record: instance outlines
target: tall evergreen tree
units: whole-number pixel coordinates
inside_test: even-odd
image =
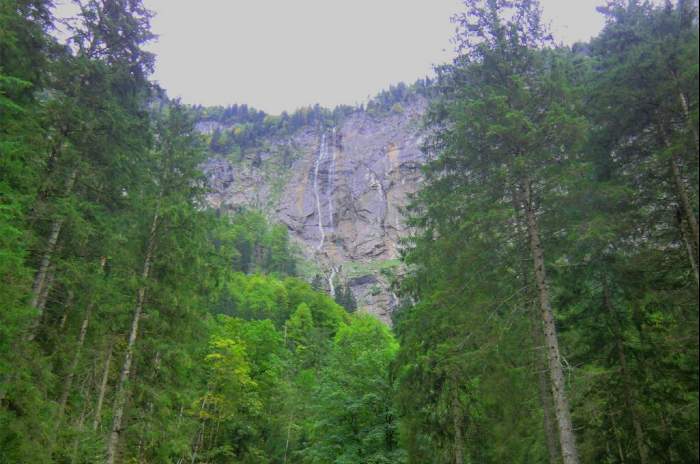
[[[511,207],[511,221],[501,233],[508,237],[514,220],[523,225],[532,262],[532,278],[536,287],[546,348],[550,386],[554,402],[562,456],[565,463],[578,463],[578,456],[552,304],[542,239],[541,220],[547,215],[548,205],[543,201],[549,192],[561,188],[559,182],[576,155],[576,143],[581,140],[582,120],[576,113],[570,80],[573,70],[563,54],[549,48],[550,39],[541,22],[538,2],[466,1],[466,13],[456,17],[462,31],[456,36],[462,52],[453,65],[442,70],[442,78],[451,93],[442,123],[447,128],[438,134],[439,156],[428,167],[429,188],[458,193],[449,197],[449,201],[461,203],[462,214],[503,214]],[[505,206],[499,210],[486,206],[490,203]]]

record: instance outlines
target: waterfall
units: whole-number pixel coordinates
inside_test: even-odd
[[[331,297],[335,299],[335,289],[333,281],[337,272],[337,268],[335,266],[331,266],[331,272],[328,278],[329,289]]]
[[[324,209],[327,213],[329,218],[326,224],[333,233],[335,225],[334,226],[333,194],[336,165],[335,161],[336,155],[335,145],[336,135],[336,129],[333,128],[328,138],[326,131],[322,130],[318,152],[314,168],[314,173],[313,188],[316,206],[316,212],[318,219],[318,227],[320,238],[319,242],[316,247],[319,252],[325,256],[329,264],[329,273],[324,273],[327,280],[329,290],[331,297],[335,298],[336,291],[334,281],[339,269],[332,264],[332,261],[327,253],[322,250],[325,243],[326,233],[324,226]],[[319,177],[323,172],[325,176],[326,182],[323,182],[323,177]],[[327,204],[322,206],[322,198]]]
[[[332,154],[331,165],[329,175],[329,181],[328,183],[329,187],[327,191],[327,197],[329,216],[329,222],[330,228],[333,233],[334,229],[334,219],[333,202],[332,198],[334,186],[335,171],[336,163],[335,165],[336,153],[335,147],[336,139],[336,129],[335,126],[332,130],[331,149]]]
[[[321,138],[318,154],[315,165],[314,183],[313,186],[316,203],[316,206],[318,218],[318,227],[320,235],[320,240],[317,249],[321,250],[324,244],[325,238],[325,233],[323,225],[323,221],[319,191],[318,181],[320,166],[322,161],[326,155],[326,137],[324,132]]]
[[[318,218],[318,225],[320,240],[317,249],[321,250],[325,242],[326,232],[324,225],[324,208],[322,208],[322,196],[327,204],[326,209],[329,219],[327,224],[333,232],[334,228],[333,192],[335,173],[335,159],[336,155],[334,147],[334,143],[337,130],[333,127],[329,143],[326,132],[322,132],[320,144],[314,170],[314,180],[313,187],[316,205],[316,211]],[[322,171],[325,171],[327,181],[324,186],[323,178],[319,178]]]
[[[392,299],[392,305],[395,307],[397,307],[400,301],[396,293],[392,291],[391,293]]]

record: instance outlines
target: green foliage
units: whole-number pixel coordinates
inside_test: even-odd
[[[154,57],[145,51],[151,15],[139,0],[85,1],[67,29],[71,46],[60,44],[48,33],[56,24],[46,0],[0,1],[0,463],[101,463],[116,436],[115,462],[174,463],[516,463],[556,461],[556,432],[544,423],[552,408],[539,316],[528,219],[537,224],[582,462],[698,462],[698,316],[697,277],[698,153],[698,3],[610,1],[601,10],[608,22],[599,37],[570,49],[553,46],[540,22],[538,2],[466,1],[466,13],[457,15],[459,58],[438,70],[438,80],[392,86],[363,107],[307,108],[274,117],[240,104],[225,108],[185,108],[148,81]],[[360,314],[348,283],[335,282],[335,301],[325,293],[326,280],[312,263],[299,263],[284,225],[270,225],[260,212],[240,210],[227,215],[205,209],[206,182],[199,168],[210,151],[266,166],[248,156],[264,137],[285,137],[307,125],[331,126],[356,111],[399,114],[418,96],[435,98],[426,122],[432,131],[426,145],[432,156],[408,213],[415,234],[405,240],[402,266],[395,260],[347,264],[349,278],[377,273],[394,281],[403,306],[395,316],[395,333],[371,316]],[[277,151],[268,175],[278,193],[295,152]],[[201,137],[194,127],[213,122],[211,137]],[[296,277],[298,267],[305,278],[316,276],[312,285]]]
[[[340,306],[344,307],[347,311],[351,313],[357,310],[358,306],[350,285],[338,283],[335,289],[335,300]]]
[[[310,337],[314,326],[312,314],[306,303],[300,303],[296,309],[285,323],[285,332],[288,346],[301,358],[311,345]]]
[[[369,315],[357,315],[335,335],[328,357],[319,375],[320,379],[314,395],[316,401],[313,411],[315,421],[311,433],[311,446],[299,453],[303,458],[303,462],[316,463],[353,463],[357,462],[376,463],[403,463],[403,453],[398,445],[397,416],[392,404],[394,385],[388,374],[390,365],[396,353],[398,346],[386,326]]]
[[[259,148],[260,141],[265,139],[289,137],[305,127],[331,126],[338,125],[351,114],[364,111],[373,116],[392,113],[399,114],[404,112],[404,104],[419,96],[430,97],[434,95],[433,81],[427,77],[409,85],[402,83],[390,86],[388,90],[380,92],[368,102],[367,106],[338,105],[331,110],[317,105],[299,108],[291,114],[284,112],[279,115],[270,115],[245,105],[238,105],[209,107],[195,106],[191,108],[199,123],[211,124],[213,128],[209,141],[210,152],[220,155],[228,155],[232,159],[241,160],[243,154]]]
[[[263,301],[266,312],[247,312],[247,320],[219,315],[213,325],[208,353],[204,358],[207,368],[205,393],[191,405],[190,414],[199,421],[201,443],[195,446],[197,455],[212,462],[226,462],[230,458],[243,462],[276,462],[286,457],[314,462],[329,462],[328,447],[339,453],[336,459],[352,459],[365,456],[368,462],[396,462],[401,454],[397,446],[397,419],[391,407],[393,387],[389,377],[389,365],[398,347],[388,329],[369,315],[350,317],[324,294],[313,291],[307,284],[291,277],[281,281],[269,276],[235,274],[235,287],[245,289],[241,297],[243,308]],[[359,432],[343,444],[343,433],[354,425],[345,414],[349,406],[363,418]],[[327,424],[333,414],[337,419],[338,429],[333,431]],[[356,383],[351,390],[346,383],[351,381]],[[338,404],[339,394],[346,398]],[[378,417],[377,408],[383,409]]]
[[[389,86],[389,89],[381,91],[368,102],[366,108],[366,112],[371,115],[376,116],[393,113],[400,114],[404,112],[404,104],[420,96],[429,98],[435,95],[434,81],[430,78],[419,79],[412,84],[408,85],[402,82],[398,84]]]
[[[376,260],[367,262],[357,261],[353,261],[346,264],[344,270],[348,277],[359,277],[378,272],[385,275],[398,267],[402,262],[398,259],[388,259],[384,260]]]
[[[296,274],[296,260],[290,245],[288,233],[286,227],[282,225],[269,225],[263,214],[253,211],[242,211],[232,217],[230,226],[226,227],[225,237],[226,243],[236,250],[232,263],[233,269],[247,273],[261,272],[270,273],[280,276]]]
[[[540,425],[551,400],[548,390],[537,389],[539,373],[544,371],[539,330],[532,312],[537,297],[525,224],[528,211],[535,211],[561,346],[582,462],[690,462],[697,459],[696,420],[682,412],[697,409],[697,276],[691,255],[698,254],[691,222],[697,217],[697,54],[697,12],[689,1],[658,7],[646,2],[610,2],[603,10],[609,20],[605,29],[589,46],[579,44],[572,50],[555,48],[541,31],[536,2],[468,2],[466,13],[455,18],[461,27],[457,39],[464,53],[451,65],[440,68],[438,86],[442,93],[429,115],[436,134],[426,145],[437,155],[425,168],[427,182],[412,204],[411,214],[416,233],[406,241],[404,259],[410,272],[401,282],[404,307],[395,318],[400,343],[398,403],[402,414],[402,439],[411,462],[453,462],[461,453],[472,462],[540,462],[558,460],[544,447],[547,433],[557,442],[557,433]]]

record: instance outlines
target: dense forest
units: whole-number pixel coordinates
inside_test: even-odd
[[[75,19],[58,20],[49,0],[0,0],[0,463],[306,463],[310,464],[623,463],[698,463],[698,2],[610,0],[600,10],[607,20],[603,31],[588,43],[561,46],[548,34],[537,0],[466,0],[455,20],[458,58],[436,69],[436,78],[384,91],[366,107],[310,108],[274,117],[241,105],[225,108],[189,107],[171,99],[151,79],[155,57],[142,48],[152,39],[150,13],[139,0],[84,0]],[[298,276],[299,256],[285,226],[272,224],[259,212],[242,209],[226,215],[206,207],[207,182],[199,167],[210,153],[244,145],[267,131],[283,134],[355,111],[388,112],[416,91],[428,98],[425,180],[405,213],[413,232],[402,244],[402,269],[393,282],[401,303],[391,328],[359,310],[348,288],[332,296]],[[195,129],[197,121],[224,120],[241,131],[205,137]],[[55,38],[59,24],[68,31],[66,41]]]

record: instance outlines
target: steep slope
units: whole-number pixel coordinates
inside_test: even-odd
[[[286,224],[306,259],[315,265],[304,271],[309,280],[317,274],[323,275],[328,291],[333,295],[338,283],[349,285],[360,307],[388,322],[397,301],[389,288],[389,275],[398,270],[398,241],[407,232],[400,209],[407,204],[408,195],[416,190],[421,181],[420,166],[425,159],[421,149],[421,120],[427,106],[427,99],[414,94],[400,104],[382,112],[358,110],[347,115],[336,125],[319,123],[303,126],[290,135],[264,137],[237,155],[213,155],[204,167],[212,188],[209,200],[211,205],[226,212],[244,206],[262,209],[274,220]],[[198,128],[208,134],[232,129],[215,121],[201,120]]]

